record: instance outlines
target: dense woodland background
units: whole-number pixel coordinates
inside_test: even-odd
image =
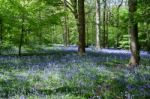
[[[72,98],[63,98],[66,99],[114,99],[138,99],[138,94],[141,93],[140,99],[148,99],[147,93],[149,92],[150,80],[149,72],[150,56],[149,57],[150,48],[150,0],[0,0],[0,74],[7,76],[14,79],[7,80],[12,84],[5,84],[5,77],[1,76],[0,83],[0,92],[4,92],[4,95],[0,95],[4,97],[18,93],[22,87],[21,81],[16,78],[19,73],[23,73],[28,67],[28,72],[33,69],[33,71],[39,71],[31,76],[30,73],[25,72],[25,73],[31,77],[29,82],[23,81],[25,85],[22,94],[32,93],[30,84],[34,86],[35,90],[33,92],[35,96],[35,92],[41,95],[43,93],[47,95],[53,93],[57,92],[57,87],[61,86],[59,77],[57,77],[59,73],[66,73],[66,77],[72,72],[75,73],[70,77],[75,77],[73,78],[61,78],[67,80],[61,90],[58,87],[58,92],[65,92],[76,92],[75,96],[63,96],[66,97],[74,97]],[[51,68],[54,73],[57,65],[66,69],[56,74],[49,74]],[[50,75],[52,77],[41,81],[40,78],[43,79],[46,75]],[[55,91],[47,90],[45,89],[44,84],[50,89],[54,87]],[[80,84],[76,90],[76,84],[80,81],[86,84]],[[74,50],[79,46],[77,50],[79,54],[74,54]],[[126,77],[126,69],[129,70],[129,76]],[[54,49],[58,47],[58,49],[63,48],[64,51],[60,50],[58,51]],[[9,76],[11,72],[16,73],[12,77]],[[74,76],[76,73],[71,70],[76,70],[79,75]],[[99,84],[102,85],[100,92],[98,89]],[[39,77],[39,86],[33,85],[38,83],[38,77]],[[91,75],[96,76],[96,79],[92,79]],[[87,76],[83,77],[82,73],[86,73]],[[70,79],[74,79],[73,83],[69,82]],[[114,69],[107,69],[108,65]],[[92,98],[92,97],[100,96],[102,98]],[[102,66],[101,69],[97,69],[99,65]],[[53,99],[60,99],[60,97],[56,97]],[[136,67],[132,72],[132,67]],[[91,88],[88,83],[92,83]],[[45,51],[44,56],[41,53]],[[68,70],[66,66],[70,66]],[[43,69],[45,71],[38,72]],[[119,77],[115,79],[112,77]],[[85,89],[84,92],[80,90]],[[44,75],[44,76],[37,76],[38,75]],[[85,87],[89,85],[89,88]],[[139,88],[145,88],[143,90]],[[93,52],[88,52],[92,50]],[[125,68],[129,66],[130,68]],[[115,72],[115,68],[117,68]],[[81,80],[85,79],[85,81]],[[50,99],[52,99],[53,95]]]
[[[0,45],[1,53],[6,50],[13,49],[19,49],[19,55],[21,55],[22,49],[27,50],[34,50],[42,48],[45,46],[50,46],[53,44],[64,44],[65,46],[70,45],[92,46],[96,46],[96,48],[109,48],[130,49],[130,38],[129,25],[136,23],[138,23],[138,36],[133,34],[136,38],[138,37],[139,44],[138,45],[141,50],[150,50],[150,27],[149,23],[150,21],[149,14],[149,9],[150,9],[148,0],[129,0],[129,2],[126,0],[88,0],[82,1],[72,0],[29,0],[1,0],[0,3],[1,7],[0,12],[0,39],[1,43]],[[83,22],[81,21],[86,21],[82,24],[86,26],[80,28],[80,24],[78,24]],[[81,7],[79,6],[84,1],[85,6]],[[129,6],[132,10],[132,6],[134,11],[128,10]],[[79,11],[83,9],[85,7],[85,11]],[[82,20],[82,13],[84,18]],[[131,1],[131,3],[128,7],[128,5]],[[129,22],[129,18],[131,21]],[[135,12],[134,10],[135,5]]]

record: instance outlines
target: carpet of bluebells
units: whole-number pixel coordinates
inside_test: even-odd
[[[138,67],[130,68],[128,67],[128,63],[130,56],[130,52],[126,50],[105,49],[97,50],[91,47],[86,49],[87,53],[82,56],[78,55],[77,51],[77,47],[72,46],[67,48],[63,47],[57,47],[50,49],[42,49],[33,54],[27,53],[20,57],[16,55],[12,54],[8,55],[1,55],[0,58],[0,99],[43,99],[150,99],[150,54],[147,52],[141,51],[141,63]]]

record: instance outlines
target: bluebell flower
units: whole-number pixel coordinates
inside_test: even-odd
[[[127,90],[131,91],[132,90],[134,89],[134,86],[132,85],[127,85]]]

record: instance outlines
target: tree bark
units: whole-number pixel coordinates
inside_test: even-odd
[[[70,44],[70,30],[68,25],[67,32],[67,39],[68,37],[67,41],[69,42],[67,42],[69,46]],[[69,19],[68,16],[67,19]]]
[[[92,24],[92,31],[90,32],[94,33],[95,31],[95,24],[92,20],[91,26]],[[92,46],[94,46],[96,41],[95,40],[95,35],[92,35]],[[93,15],[92,18],[93,21],[95,19],[95,15]]]
[[[103,48],[105,48],[106,44],[105,45],[106,41],[106,14],[107,2],[106,0],[103,0],[104,2],[103,15]]]
[[[109,35],[108,37],[109,33],[108,35],[109,31],[109,26],[108,28],[109,22],[109,14],[108,7],[107,5],[106,12],[106,32],[105,36],[106,34],[105,39],[105,48],[108,48],[109,43],[108,45],[109,41],[108,43],[108,39]]]
[[[117,35],[116,39],[117,37],[116,42],[116,48],[120,47],[119,46],[119,42],[120,34],[119,24],[120,26],[120,11],[119,13],[120,9],[121,5],[122,7],[123,1],[124,0],[122,0],[120,4],[118,5],[117,10],[117,25],[116,26],[118,30]]]
[[[3,39],[3,23],[1,18],[0,21],[0,53],[1,55],[1,51]]]
[[[100,49],[100,0],[96,0],[96,48],[99,49]]]
[[[42,24],[41,26],[42,18],[41,14],[42,16],[41,12],[40,10],[38,14],[40,15],[38,15],[39,19],[38,18],[39,22],[38,26],[39,30],[38,33],[39,41],[40,46],[42,43]]]
[[[88,25],[89,25],[87,20],[86,25],[86,46],[87,48],[89,44],[88,40],[89,42],[89,33],[88,35],[89,31]]]
[[[3,25],[4,24],[0,23],[0,41],[2,45],[3,37]]]
[[[147,24],[146,28],[147,26],[147,32],[146,30],[147,38],[147,51],[149,51],[150,53],[150,24],[147,23],[146,26]]]
[[[24,33],[24,22],[25,18],[24,20],[24,14],[22,15],[22,19],[21,32],[20,38],[19,49],[19,56],[21,56],[21,52],[23,43]]]
[[[129,33],[131,37],[130,38],[130,47],[131,53],[130,64],[131,66],[135,66],[139,65],[140,56],[139,55],[139,49],[138,34],[138,24],[135,17],[135,14],[137,10],[137,0],[128,0],[129,8]]]
[[[78,6],[78,2],[77,1],[79,0],[71,0],[72,5],[73,9],[70,8],[73,14],[76,21],[77,31],[79,33],[81,32],[79,31],[80,29],[79,23],[79,19]]]
[[[67,19],[66,12],[64,18],[64,46],[67,47],[68,45],[68,32]],[[66,0],[64,0],[64,9],[65,13],[67,10],[67,9],[66,6],[67,8],[67,4]]]
[[[79,44],[78,51],[81,56],[84,52],[85,54],[85,15],[84,4],[84,0],[78,0],[78,12],[79,18],[78,16],[79,28]]]

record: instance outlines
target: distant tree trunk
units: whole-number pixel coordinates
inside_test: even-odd
[[[64,46],[67,47],[68,45],[68,32],[67,19],[66,13],[65,14],[64,19]],[[64,0],[64,11],[66,12],[67,10],[67,4],[66,0]]]
[[[67,29],[67,33],[68,37],[67,35],[68,41],[68,45],[70,45],[70,32],[69,25]],[[67,19],[68,19],[68,18],[67,17]]]
[[[38,15],[39,19],[38,18],[39,22],[38,26],[39,30],[38,33],[39,39],[39,43],[41,46],[42,42],[42,32],[41,28],[42,30],[41,26],[42,28],[41,22],[42,18],[41,17],[41,11],[39,11],[39,17]]]
[[[92,34],[95,32],[95,23],[92,21],[91,26],[92,24]],[[96,41],[95,40],[95,35],[92,35],[92,42],[92,46],[94,46]],[[93,15],[92,18],[92,20],[96,20],[95,19],[95,15]]]
[[[2,45],[3,37],[3,24],[1,20],[0,21],[1,21],[0,24],[0,41]]]
[[[96,0],[96,48],[99,49],[100,49],[101,45],[100,47],[100,0]]]
[[[73,14],[76,21],[77,30],[78,34],[80,32],[79,29],[80,31],[79,24],[79,19],[78,6],[78,2],[77,1],[79,0],[71,0],[72,5],[73,9],[72,9],[69,7]]]
[[[1,18],[0,21],[0,53],[1,55],[1,51],[3,39],[3,23]]]
[[[105,48],[108,48],[109,43],[108,45],[109,41],[108,43],[108,39],[109,35],[108,37],[109,33],[108,35],[109,31],[109,26],[108,28],[109,22],[109,15],[108,8],[107,6],[106,15],[106,30],[105,43]]]
[[[107,5],[107,1],[105,0],[103,0],[104,2],[103,15],[103,48],[105,48],[105,47],[106,43],[105,45],[106,41],[106,13]]]
[[[24,33],[24,22],[25,18],[24,20],[24,14],[22,15],[22,19],[21,32],[19,45],[19,56],[21,56],[21,51],[23,43]]]
[[[56,30],[56,26],[54,24],[52,27],[53,32],[52,30],[51,38],[51,42],[52,44],[55,43],[54,40],[54,35],[56,31],[54,30]]]
[[[24,42],[25,44],[29,44],[28,38],[30,33],[31,33],[31,26],[28,26],[26,30],[26,34],[24,34],[25,39],[24,37]]]
[[[120,33],[119,24],[120,26],[120,11],[119,13],[120,9],[121,5],[122,7],[123,1],[124,0],[122,0],[120,4],[118,5],[117,10],[117,25],[116,26],[118,30],[117,32],[116,43],[116,47],[118,48],[119,47],[119,43]]]
[[[88,43],[89,37],[88,33],[89,31],[88,25],[89,25],[87,21],[86,26],[86,47],[88,47],[89,41]]]
[[[150,53],[150,24],[147,23],[146,28],[147,26],[147,32],[146,30],[147,36],[147,49]]]
[[[137,9],[137,0],[128,0],[129,8],[129,33],[131,37],[130,38],[130,46],[131,54],[130,65],[133,66],[137,66],[139,63],[140,58],[139,53],[139,49],[138,34],[138,24],[135,18],[135,14]]]
[[[81,56],[84,52],[85,54],[85,15],[84,4],[84,0],[78,0],[78,11],[79,19],[78,17],[79,27],[79,44],[78,51]]]

